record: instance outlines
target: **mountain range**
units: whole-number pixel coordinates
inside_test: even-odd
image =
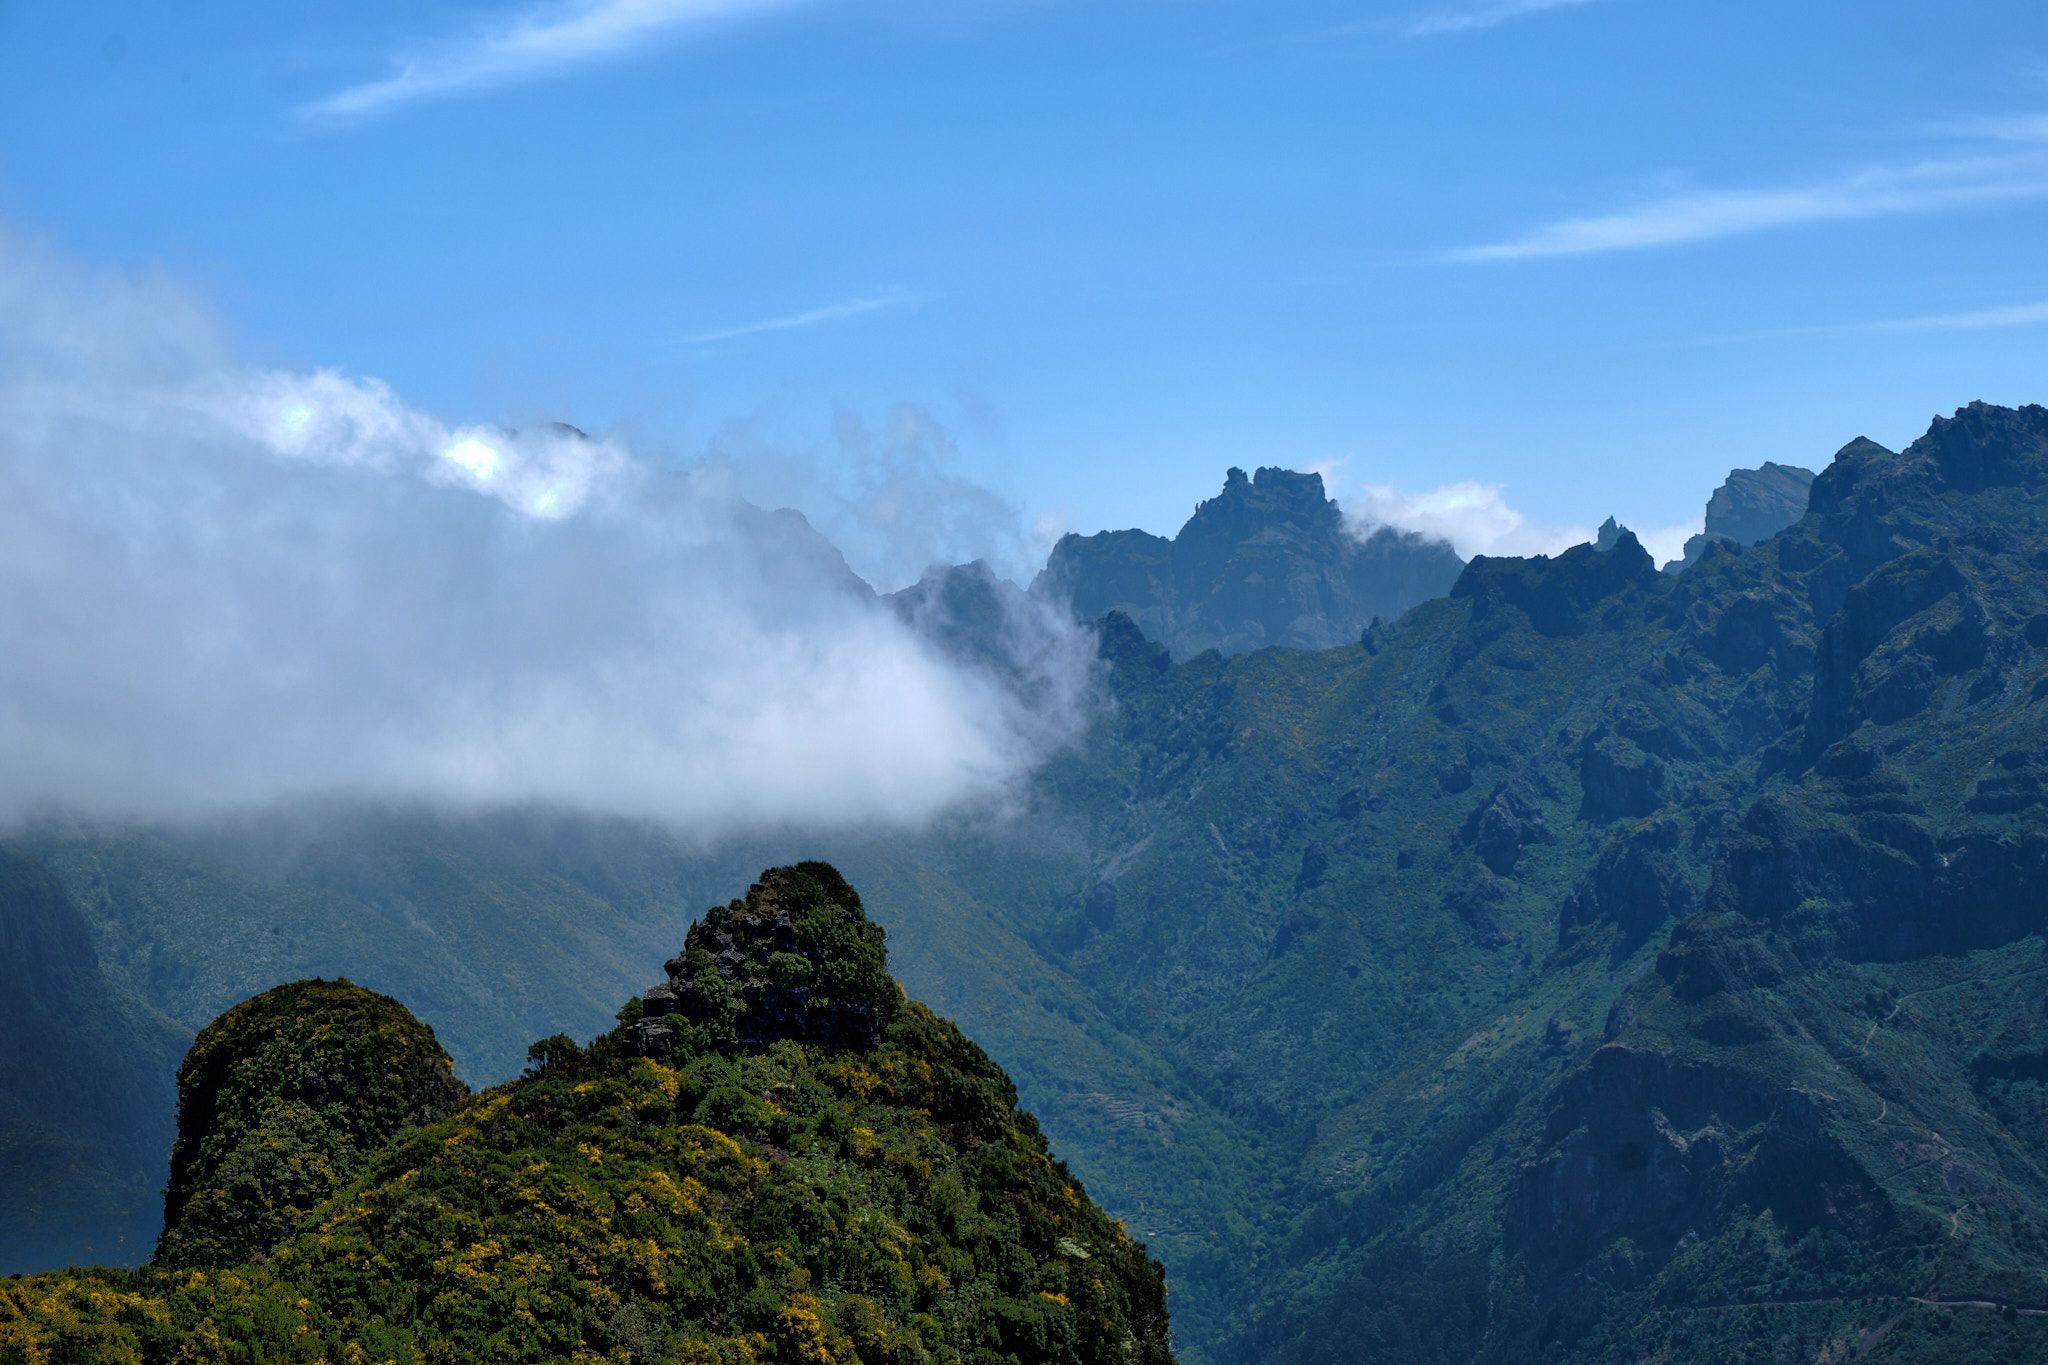
[[[964,657],[1023,676],[1037,616],[1066,599],[1089,622],[1102,693],[1081,739],[1050,756],[1002,811],[959,811],[919,831],[766,834],[707,849],[655,826],[538,810],[469,815],[337,805],[175,828],[44,821],[11,845],[51,871],[90,939],[97,971],[60,1017],[83,1020],[93,999],[130,999],[190,1030],[281,979],[337,973],[407,1002],[473,1078],[506,1079],[521,1065],[515,1038],[601,1035],[654,952],[674,952],[695,908],[737,893],[756,867],[824,856],[860,886],[906,988],[950,1016],[1002,1066],[1078,1179],[1166,1265],[1178,1356],[1190,1361],[2028,1360],[2048,1356],[2048,911],[2039,891],[2048,868],[2048,410],[1971,404],[1900,452],[1852,440],[1814,477],[1800,509],[1789,466],[1733,474],[1704,541],[1678,572],[1662,572],[1624,528],[1546,559],[1475,558],[1402,612],[1366,602],[1313,476],[1235,475],[1177,538],[1073,537],[1028,591],[971,565],[937,571],[889,605]],[[1757,545],[1740,486],[1783,523]],[[1189,535],[1231,516],[1238,540]]]

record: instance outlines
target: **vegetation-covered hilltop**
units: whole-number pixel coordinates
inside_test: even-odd
[[[590,1356],[622,1362],[1073,1362],[1077,1365],[1165,1365],[1169,1360],[1163,1274],[1058,1164],[1003,1073],[953,1026],[905,997],[886,973],[880,932],[833,868],[811,863],[767,871],[745,899],[713,911],[693,932],[653,1015],[636,1001],[587,1049],[560,1035],[533,1045],[529,1074],[432,1117],[457,1096],[433,1035],[392,1003],[337,982],[284,987],[232,1011],[201,1035],[183,1071],[176,1216],[157,1266],[139,1271],[81,1271],[0,1282],[0,1361],[538,1361]],[[335,1172],[355,1179],[305,1217],[295,1202]]]

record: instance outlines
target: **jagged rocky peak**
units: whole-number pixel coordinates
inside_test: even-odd
[[[1746,546],[1764,542],[1795,523],[1807,512],[1815,471],[1768,461],[1758,468],[1731,470],[1726,480],[1710,497],[1706,507],[1704,530],[1687,541],[1683,559],[1666,566],[1668,572],[1677,572],[1697,561],[1710,543],[1721,539]]]
[[[1603,522],[1597,530],[1593,546],[1596,551],[1605,553],[1612,550],[1619,544],[1623,534],[1629,533],[1628,528],[1620,525],[1614,517],[1610,515]]]
[[[743,898],[711,909],[687,931],[683,953],[665,964],[668,980],[644,992],[641,1019],[631,1027],[632,1042],[645,1056],[666,1056],[683,1028],[703,1029],[711,1042],[757,1051],[780,1039],[843,1048],[873,1048],[905,996],[886,970],[885,931],[868,919],[858,894],[831,865],[819,861],[766,870]]]
[[[1132,529],[1062,537],[1031,592],[1069,605],[1077,619],[1095,621],[1119,610],[1179,659],[1213,648],[1230,655],[1273,645],[1319,649],[1353,641],[1375,616],[1397,618],[1409,608],[1447,592],[1463,565],[1450,545],[1387,526],[1361,537],[1354,534],[1317,474],[1263,466],[1251,475],[1232,467],[1219,496],[1201,502],[1173,540]]]

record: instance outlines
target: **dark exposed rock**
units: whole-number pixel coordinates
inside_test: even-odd
[[[2037,889],[2048,884],[2048,831],[1956,828],[1937,835],[1904,795],[1868,781],[1834,788],[1849,798],[1831,810],[1817,808],[1811,796],[1778,795],[1759,800],[1730,834],[1707,903],[1780,928],[1808,962],[1838,955],[1853,960],[1891,960],[1996,946],[2048,928],[2048,905]]]
[[[1657,755],[1648,752],[1627,736],[1602,732],[1604,728],[1588,735],[1581,746],[1582,817],[1600,824],[1624,817],[1637,817],[1649,814],[1662,804],[1665,765]]]
[[[1482,866],[1449,888],[1443,895],[1443,907],[1478,932],[1481,941],[1497,946],[1508,941],[1499,924],[1496,912],[1507,900],[1507,889],[1491,871]]]
[[[1511,874],[1523,848],[1527,845],[1549,841],[1551,834],[1541,808],[1526,794],[1504,781],[1467,817],[1460,831],[1461,841],[1472,847],[1489,869],[1500,876]]]
[[[1625,1236],[1630,1254],[1601,1262],[1606,1275],[1624,1283],[1638,1281],[1661,1267],[1684,1241],[1711,1236],[1739,1210],[1768,1211],[1791,1237],[1818,1228],[1865,1238],[1891,1225],[1896,1216],[1880,1190],[1830,1133],[1817,1101],[1800,1090],[1769,1088],[1754,1077],[1620,1044],[1607,1044],[1569,1078],[1546,1125],[1546,1154],[1521,1169],[1508,1208],[1507,1238],[1539,1277],[1568,1273],[1609,1240]]]
[[[1099,930],[1106,930],[1112,926],[1116,916],[1118,901],[1115,884],[1107,881],[1097,883],[1090,891],[1084,903],[1084,913],[1089,923]]]
[[[1655,565],[1631,532],[1622,531],[1612,549],[1602,552],[1587,544],[1574,547],[1553,558],[1541,556],[1524,559],[1474,557],[1449,592],[1454,599],[1471,599],[1473,621],[1483,621],[1504,607],[1519,608],[1538,632],[1552,636],[1576,635],[1586,628],[1592,609],[1634,586],[1655,581]]]
[[[1786,979],[1791,970],[1769,935],[1760,926],[1740,914],[1703,912],[1675,925],[1666,949],[1658,955],[1657,972],[1680,1000],[1696,1001],[1726,990],[1741,990],[1775,985]]]
[[[1798,520],[1806,511],[1815,471],[1766,461],[1760,468],[1732,470],[1724,484],[1711,495],[1706,509],[1704,533],[1709,536],[1723,536],[1743,544],[1759,544]]]
[[[1988,644],[1988,619],[1965,576],[1950,556],[1932,548],[1914,551],[1881,568],[1851,590],[1822,632],[1807,723],[1807,746],[1812,753],[1842,737],[1865,719],[1886,725],[1918,713],[1930,699],[1937,680],[1982,664]]]
[[[1364,628],[1377,617],[1397,618],[1408,608],[1446,592],[1463,565],[1449,545],[1383,526],[1360,539],[1346,527],[1337,505],[1326,497],[1320,475],[1261,467],[1251,478],[1233,467],[1219,496],[1204,502],[1173,540],[1135,530],[1109,531],[1086,537],[1071,534],[1060,539],[1032,590],[1034,596],[1070,604],[1075,617],[1090,621],[1120,610],[1182,660],[1211,647],[1232,655],[1272,645],[1319,649],[1358,639],[1375,648]]]
[[[683,954],[665,964],[669,980],[646,991],[634,1036],[642,1052],[659,1057],[670,1047],[676,1023],[706,1028],[716,1041],[757,1051],[782,1038],[827,1047],[873,1047],[901,1002],[902,991],[887,974],[884,931],[869,920],[857,894],[828,863],[810,862],[767,870],[744,898],[712,909],[687,932]]]
[[[1615,923],[1622,930],[1615,956],[1627,956],[1670,918],[1684,918],[1695,909],[1699,895],[1686,874],[1683,821],[1667,813],[1618,832],[1605,843],[1596,861],[1561,905],[1559,919],[1560,940],[1582,926],[1603,922]]]
[[[1327,850],[1318,844],[1313,844],[1304,850],[1296,880],[1296,891],[1312,889],[1322,884],[1329,866],[1329,856]]]

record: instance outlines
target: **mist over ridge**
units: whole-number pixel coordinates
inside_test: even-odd
[[[962,799],[990,797],[1072,727],[1088,685],[1090,653],[1048,614],[1024,654],[1030,693],[946,657],[884,606],[797,512],[763,512],[740,498],[729,467],[665,467],[568,427],[453,428],[407,405],[377,380],[252,369],[236,361],[210,312],[171,281],[91,271],[15,236],[0,237],[0,458],[0,624],[11,644],[0,682],[0,815],[49,806],[117,818],[204,814],[305,796],[380,797],[480,805],[537,802],[668,820],[707,834],[753,825],[915,821]]]
[[[661,459],[558,422],[454,426],[409,404],[380,379],[249,366],[210,307],[165,273],[99,270],[13,232],[0,232],[0,472],[13,494],[0,511],[0,621],[16,647],[0,677],[0,820],[53,812],[116,820],[223,816],[281,801],[400,801],[470,809],[535,804],[665,821],[704,839],[762,829],[914,824],[964,803],[1001,801],[1025,772],[1078,734],[1102,698],[1090,620],[1117,606],[1177,649],[1326,646],[1447,590],[1461,563],[1451,539],[1493,548],[1569,539],[1574,529],[1528,527],[1495,488],[1459,485],[1401,502],[1383,485],[1357,484],[1353,503],[1324,502],[1317,472],[1260,471],[1314,492],[1205,531],[1200,507],[1181,538],[1215,546],[1172,593],[1195,594],[1155,622],[1148,590],[1084,583],[1060,556],[1080,544],[1173,543],[1140,530],[1065,537],[1030,592],[1018,589],[1042,554],[1015,508],[958,473],[944,427],[907,404],[873,427],[842,417],[834,469],[742,434],[721,436],[695,464]],[[796,510],[755,505],[763,491],[824,511],[829,538]]]

